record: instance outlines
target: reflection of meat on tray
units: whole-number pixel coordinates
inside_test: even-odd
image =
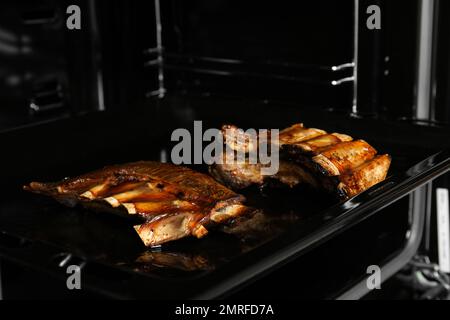
[[[261,240],[267,241],[276,237],[289,225],[300,220],[300,216],[293,213],[268,214],[258,210],[252,217],[244,217],[236,219],[231,223],[222,227],[222,229],[225,233],[237,236],[244,244],[248,245],[254,242],[261,242]]]
[[[284,213],[265,213],[262,211],[255,211],[250,215],[242,216],[228,223],[223,225],[219,228],[222,233],[217,233],[211,236],[207,239],[197,240],[194,246],[189,240],[169,244],[160,249],[155,249],[144,252],[135,260],[133,267],[141,272],[153,272],[158,269],[171,269],[185,272],[206,271],[213,270],[222,263],[227,261],[233,257],[252,250],[260,245],[269,241],[280,235],[287,227],[300,220],[301,216],[292,212]]]
[[[214,269],[214,264],[205,257],[201,255],[197,255],[193,254],[177,252],[164,252],[148,251],[139,256],[136,260],[136,264],[141,267],[141,271],[145,271],[151,266],[159,268],[171,268],[186,271],[211,270]]]

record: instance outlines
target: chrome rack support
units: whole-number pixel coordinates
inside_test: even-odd
[[[358,94],[358,64],[359,42],[359,0],[354,0],[354,52],[353,83],[353,95],[352,114],[358,114],[358,98],[357,100]]]
[[[433,113],[431,109],[432,79],[432,75],[433,33],[435,0],[419,0],[419,12],[420,16],[419,27],[419,41],[416,82],[417,84],[417,92],[415,110],[415,117],[420,120],[432,120],[431,118]]]
[[[382,283],[384,282],[393,276],[410,262],[415,256],[420,246],[423,234],[425,221],[425,216],[424,212],[428,210],[426,198],[427,200],[428,191],[431,185],[427,184],[412,192],[410,196],[410,212],[411,226],[406,235],[406,243],[402,251],[395,257],[381,266]],[[370,292],[370,290],[367,285],[367,279],[364,279],[348,290],[337,297],[338,300],[356,300],[361,298]]]
[[[95,1],[91,0],[89,3],[89,7],[91,12],[90,19],[91,29],[93,37],[92,42],[94,62],[95,73],[97,88],[96,96],[97,100],[97,107],[98,111],[105,111],[104,86],[102,66],[102,58],[100,53],[100,37],[99,33],[97,16],[96,11]]]
[[[155,10],[156,32],[156,45],[158,57],[159,66],[158,71],[159,92],[158,97],[162,99],[165,95],[164,75],[163,64],[163,53],[162,30],[161,15],[160,4],[160,0],[155,0]]]
[[[355,67],[356,67],[354,62],[349,62],[351,63],[345,63],[340,65],[332,66],[331,69],[333,72],[337,72],[348,69],[353,69],[354,71]],[[347,77],[336,80],[333,80],[331,83],[332,86],[338,86],[348,82],[354,82],[356,78],[354,73],[352,76]]]

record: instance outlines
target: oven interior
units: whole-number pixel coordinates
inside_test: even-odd
[[[436,138],[442,130],[430,130],[414,140],[407,139],[417,128],[401,123],[354,119],[308,108],[297,110],[291,106],[279,105],[287,111],[280,117],[279,108],[263,103],[253,105],[237,100],[217,100],[214,105],[217,111],[213,114],[209,112],[213,98],[186,99],[165,97],[155,107],[166,111],[156,116],[152,109],[128,117],[124,123],[124,112],[97,113],[35,126],[2,134],[2,143],[14,154],[5,163],[6,167],[22,169],[5,172],[1,184],[5,196],[1,203],[1,224],[4,235],[0,242],[3,254],[18,259],[28,267],[49,271],[54,276],[64,277],[64,268],[57,266],[70,254],[69,261],[82,265],[87,284],[93,293],[113,297],[207,297],[230,296],[245,284],[237,284],[220,294],[209,291],[222,283],[227,283],[229,277],[259,261],[269,253],[276,253],[279,247],[306,238],[326,224],[337,223],[345,213],[346,204],[308,190],[266,190],[264,196],[257,190],[244,190],[249,204],[265,211],[263,221],[253,220],[243,231],[233,230],[227,233],[217,232],[202,240],[188,239],[164,246],[156,251],[144,247],[132,228],[134,221],[101,213],[89,212],[80,208],[66,208],[50,199],[26,193],[20,187],[30,180],[54,181],[69,175],[74,175],[109,164],[142,160],[161,160],[162,154],[169,153],[174,142],[169,141],[172,131],[178,127],[191,128],[194,119],[203,119],[204,129],[217,126],[224,118],[244,126],[285,125],[297,117],[331,131],[345,130],[351,134],[363,135],[369,142],[383,147],[379,151],[392,154],[395,160],[390,173],[394,177],[400,175],[415,164],[439,151],[440,143]],[[304,291],[295,293],[300,297],[330,298],[336,296],[362,277],[360,271],[368,267],[364,263],[379,264],[403,250],[411,225],[410,197],[406,194],[374,216],[369,212],[363,215],[356,227],[350,228],[352,224],[344,225],[330,237],[319,239],[312,245],[302,250],[270,270],[272,276],[286,277],[288,273],[274,271],[285,263],[291,261],[285,268],[303,270],[304,278],[295,276],[295,280],[305,284]],[[100,273],[122,275],[123,283],[109,282]],[[338,274],[336,282],[320,285],[327,275]],[[237,111],[245,107],[259,114],[255,119],[252,112],[244,116]],[[63,137],[64,142],[55,153],[54,147]],[[347,257],[342,265],[329,264],[343,259]],[[205,166],[194,166],[195,170],[206,171]],[[254,284],[261,285],[272,279],[268,278]],[[181,104],[189,112],[179,113]],[[310,286],[324,289],[311,292]],[[255,273],[252,280],[265,274]],[[436,141],[424,147],[424,141]],[[341,274],[339,267],[348,270]]]
[[[13,279],[30,280],[9,264],[16,263],[54,279],[53,293],[47,292],[38,283],[29,296],[51,295],[65,288],[63,269],[57,266],[69,253],[74,263],[85,264],[87,294],[114,297],[188,297],[247,296],[276,297],[280,294],[305,298],[334,298],[363,278],[369,265],[381,265],[402,251],[411,227],[412,200],[409,192],[377,213],[335,234],[332,241],[321,241],[268,271],[253,274],[251,280],[231,286],[229,290],[210,291],[240,267],[247,267],[281,238],[284,233],[307,236],[312,229],[326,222],[331,208],[346,205],[305,190],[271,190],[268,197],[252,190],[245,191],[251,203],[284,218],[269,222],[271,226],[255,236],[216,234],[201,241],[185,240],[155,252],[144,248],[128,223],[119,218],[62,207],[50,200],[23,193],[21,186],[31,180],[52,181],[111,164],[141,160],[161,160],[171,153],[170,133],[177,128],[192,128],[193,122],[202,120],[205,129],[233,123],[246,128],[283,128],[297,122],[335,132],[341,132],[364,138],[383,152],[393,155],[392,176],[400,175],[414,165],[447,147],[450,143],[439,138],[449,130],[441,128],[414,124],[415,75],[417,38],[415,32],[405,32],[405,25],[417,25],[418,1],[374,1],[383,9],[383,30],[370,32],[366,31],[364,16],[368,1],[317,1],[298,4],[249,1],[242,3],[221,0],[184,2],[179,0],[139,2],[88,0],[72,1],[81,7],[85,23],[79,32],[64,29],[65,1],[24,1],[18,8],[10,3],[0,4],[14,13],[1,22],[15,35],[20,54],[9,54],[10,62],[3,73],[16,76],[3,84],[1,100],[11,109],[2,109],[2,144],[9,155],[3,161],[6,168],[0,186],[6,196],[1,202],[1,232],[0,247],[6,260],[4,270]],[[19,285],[7,286],[3,294],[13,296],[22,292]],[[286,281],[295,284],[295,289],[282,291]],[[27,45],[35,54],[25,55]],[[205,166],[194,166],[196,170],[205,171]],[[263,286],[278,289],[263,290]]]

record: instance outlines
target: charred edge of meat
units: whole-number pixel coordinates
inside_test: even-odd
[[[249,165],[227,164],[215,164],[209,167],[209,172],[215,179],[221,183],[230,187],[235,190],[240,190],[248,187],[254,184],[262,184],[264,179],[261,175],[261,166],[248,164]]]
[[[249,187],[253,185],[257,185],[262,187],[269,183],[272,185],[273,181],[277,181],[281,184],[291,188],[304,183],[309,185],[315,189],[320,189],[322,182],[320,176],[315,175],[314,172],[307,167],[299,165],[293,162],[284,161],[280,161],[279,166],[279,170],[277,174],[273,176],[263,176],[261,173],[261,166],[249,164],[244,165],[234,164],[230,164],[216,165],[210,168],[210,173],[219,181],[237,190],[241,190]]]
[[[312,188],[317,189],[321,187],[321,183],[317,176],[307,167],[301,166],[297,164],[285,161],[280,161],[279,170],[274,178],[291,188],[303,183],[310,185]]]

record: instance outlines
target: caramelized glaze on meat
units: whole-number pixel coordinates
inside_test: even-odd
[[[340,197],[346,198],[354,196],[382,181],[386,178],[391,162],[391,157],[387,155],[377,156],[377,151],[364,140],[354,140],[351,136],[338,133],[329,134],[323,130],[306,128],[303,124],[296,124],[280,132],[278,144],[280,151],[281,159],[278,173],[270,177],[262,176],[261,171],[261,164],[240,163],[228,164],[217,164],[210,167],[211,174],[218,180],[234,189],[239,189],[254,185],[263,185],[267,178],[274,178],[291,187],[300,184],[305,184],[334,193]],[[256,150],[255,144],[244,144],[233,144],[232,149],[240,151]],[[244,131],[228,124],[224,129],[233,130],[233,135],[245,135]],[[239,141],[252,141],[247,137],[240,137]],[[225,143],[230,143],[225,134]],[[259,143],[267,143],[266,140],[260,140]]]
[[[33,182],[23,188],[26,190],[51,196],[63,203],[72,206],[78,203],[90,208],[114,210],[116,212],[140,217],[144,222],[134,227],[146,246],[156,246],[166,242],[175,240],[192,235],[200,238],[206,235],[209,227],[215,224],[224,222],[247,212],[248,208],[243,205],[244,197],[239,195],[218,183],[210,177],[181,166],[148,161],[112,166],[73,178],[54,183],[43,183]]]

